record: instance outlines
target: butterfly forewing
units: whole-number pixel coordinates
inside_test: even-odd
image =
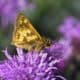
[[[12,44],[16,46],[17,47],[19,47],[24,48],[29,50],[33,48],[37,49],[42,47],[43,43],[44,45],[44,40],[43,39],[39,34],[34,28],[30,22],[24,15],[20,14],[19,15],[16,20],[16,23],[14,28],[12,40]]]

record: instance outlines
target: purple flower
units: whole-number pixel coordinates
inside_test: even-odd
[[[71,40],[74,38],[80,38],[80,22],[74,18],[70,16],[71,17],[69,17],[65,19],[63,24],[59,27],[59,31],[64,37],[65,38]]]
[[[67,60],[72,52],[72,48],[71,45],[70,45],[68,40],[61,39],[57,42],[53,43],[50,47],[45,49],[45,53],[46,52],[51,55],[55,58],[56,57],[58,59],[62,58],[63,60]]]
[[[8,23],[10,23],[14,22],[15,19],[18,13],[19,13],[23,10],[27,8],[31,8],[32,4],[29,3],[28,0],[0,0],[0,13],[2,24],[2,26],[7,26]]]
[[[75,52],[80,53],[80,21],[79,21],[74,18],[70,16],[71,17],[69,17],[65,19],[63,24],[60,26],[59,31],[63,36],[63,38],[67,40],[69,43],[70,44],[71,44],[73,49],[73,53],[77,53]]]
[[[38,52],[34,52],[36,51],[29,52],[25,54],[22,49],[18,48],[17,49],[17,54],[19,54],[12,57],[10,56],[7,50],[7,49],[3,51],[5,54],[8,60],[1,61],[3,62],[0,64],[0,76],[1,80],[54,80],[56,79],[65,80],[65,78],[57,74],[58,70],[58,67],[57,69],[56,64],[60,63],[61,59],[53,59],[53,56],[48,55],[48,53]]]

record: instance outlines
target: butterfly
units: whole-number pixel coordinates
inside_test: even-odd
[[[29,50],[33,50],[33,49],[38,51],[42,49],[46,46],[49,46],[47,45],[51,43],[51,40],[49,39],[47,39],[41,36],[33,26],[30,22],[27,17],[20,13],[17,17],[14,27],[12,38],[12,40],[11,44],[17,47],[18,47],[31,51]]]

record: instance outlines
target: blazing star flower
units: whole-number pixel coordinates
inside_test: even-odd
[[[0,13],[2,24],[2,26],[6,26],[9,22],[10,23],[14,22],[15,19],[18,13],[19,13],[23,10],[27,8],[31,8],[31,5],[33,8],[32,4],[29,3],[28,0],[27,1],[25,0],[0,0]]]
[[[29,52],[26,54],[24,53],[22,49],[18,48],[17,49],[17,54],[19,54],[12,57],[10,56],[7,50],[7,49],[3,51],[8,59],[9,60],[2,61],[2,63],[0,65],[0,76],[1,80],[57,80],[55,79],[62,80],[66,80],[65,78],[57,74],[56,72],[58,72],[58,67],[57,69],[56,64],[57,64],[62,60],[60,59],[52,59],[54,58],[46,53],[40,52],[34,52],[36,51]]]

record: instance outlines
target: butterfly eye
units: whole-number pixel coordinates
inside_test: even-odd
[[[47,46],[50,46],[51,42],[51,40],[49,39],[47,39]]]

